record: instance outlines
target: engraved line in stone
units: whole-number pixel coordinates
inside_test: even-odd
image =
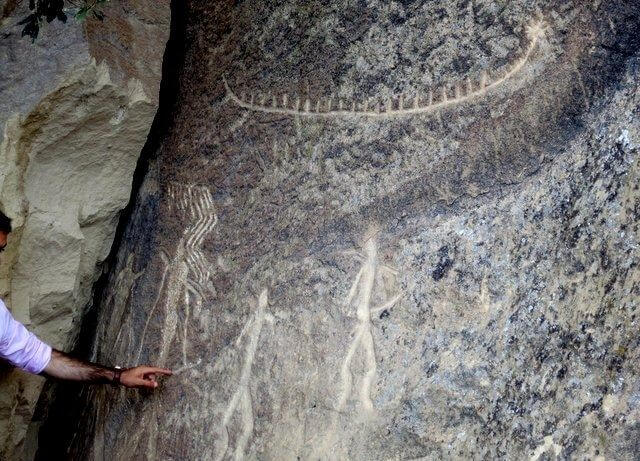
[[[222,446],[216,458],[218,461],[223,459],[228,449],[228,426],[233,415],[239,407],[242,424],[242,434],[238,437],[234,455],[235,460],[240,460],[244,458],[245,450],[253,429],[253,411],[249,385],[252,367],[260,335],[264,322],[267,318],[266,309],[268,302],[268,295],[266,289],[261,292],[258,301],[258,306],[250,328],[247,322],[242,332],[249,330],[249,339],[247,344],[239,381],[236,390],[230,400],[224,413],[219,431],[222,437]]]
[[[229,85],[225,77],[221,77],[229,99],[242,108],[254,111],[293,116],[321,117],[358,116],[376,118],[406,116],[433,112],[453,105],[462,103],[483,95],[510,79],[520,71],[529,60],[539,41],[544,36],[545,30],[542,21],[528,27],[527,35],[530,39],[530,43],[522,57],[510,66],[500,78],[490,82],[486,71],[482,72],[479,85],[474,90],[470,79],[466,79],[466,93],[458,85],[454,89],[454,96],[452,97],[448,94],[446,85],[441,88],[441,99],[435,102],[433,98],[433,90],[429,90],[429,102],[424,106],[405,107],[401,98],[397,110],[393,106],[393,99],[389,98],[385,104],[385,110],[371,110],[364,103],[361,110],[357,110],[357,105],[355,101],[351,104],[351,110],[345,110],[340,103],[337,110],[321,111],[320,100],[315,105],[316,111],[312,110],[312,103],[307,98],[303,110],[275,106],[268,106],[263,101],[257,105],[236,95]]]
[[[173,377],[174,376],[180,374],[197,367],[201,364],[202,359],[198,359],[197,361],[191,364],[186,365],[177,369],[172,370]]]

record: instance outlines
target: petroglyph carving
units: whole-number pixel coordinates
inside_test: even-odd
[[[206,236],[212,232],[218,221],[211,193],[207,187],[175,184],[169,184],[168,192],[172,205],[189,221],[178,243],[175,254],[171,257],[164,253],[160,255],[164,266],[159,291],[143,329],[137,360],[139,360],[144,345],[144,341],[150,321],[153,317],[164,292],[164,321],[162,329],[162,338],[158,363],[165,364],[170,347],[176,336],[179,321],[178,314],[179,306],[184,306],[184,317],[182,321],[182,347],[183,365],[187,365],[188,332],[192,303],[196,314],[200,312],[205,295],[210,289],[211,266],[202,251],[202,244]]]
[[[358,322],[354,330],[352,340],[340,367],[340,380],[341,390],[338,397],[330,426],[320,442],[315,445],[310,459],[334,459],[326,454],[331,452],[334,441],[338,431],[338,418],[343,412],[350,396],[354,395],[354,378],[359,379],[359,388],[357,392],[357,400],[368,415],[374,411],[371,395],[371,388],[377,372],[377,364],[372,329],[373,317],[386,310],[391,309],[402,298],[402,292],[385,300],[378,306],[372,306],[381,281],[395,279],[398,274],[396,270],[382,263],[379,258],[377,242],[375,232],[371,237],[367,238],[363,246],[364,253],[352,249],[343,253],[347,256],[354,257],[362,264],[354,279],[346,298],[345,303],[348,307],[355,307]],[[356,355],[360,350],[363,355],[365,369],[360,376],[355,376],[352,366]]]
[[[376,307],[372,307],[372,299],[377,272],[383,271],[395,276],[398,272],[379,262],[376,238],[372,236],[365,242],[363,255],[359,255],[362,260],[362,266],[355,278],[347,297],[346,302],[347,306],[355,305],[358,322],[354,332],[354,337],[343,361],[340,374],[342,390],[337,403],[336,410],[342,411],[352,390],[353,384],[353,378],[351,368],[352,361],[359,348],[364,353],[366,369],[361,379],[358,399],[365,410],[373,411],[373,404],[371,398],[371,386],[376,374],[377,365],[373,337],[371,330],[372,326],[372,316],[392,308],[403,295],[400,293]]]
[[[265,320],[269,321],[270,317],[266,310],[268,299],[267,289],[264,289],[259,296],[256,312],[253,317],[244,327],[237,340],[238,345],[244,336],[249,335],[244,357],[244,360],[236,390],[229,401],[218,430],[221,442],[216,459],[221,461],[229,450],[229,425],[234,414],[239,411],[242,429],[237,438],[234,453],[234,459],[239,460],[244,458],[245,450],[253,430],[254,418],[249,383],[253,363],[261,331]]]
[[[191,224],[185,228],[183,235],[184,248],[187,266],[194,276],[189,280],[193,285],[193,289],[203,293],[207,290],[207,286],[210,276],[210,265],[201,249],[203,241],[207,234],[211,233],[218,221],[214,206],[212,194],[206,186],[186,186],[178,184],[169,184],[168,192],[175,206],[191,220]]]
[[[314,105],[307,97],[302,110],[299,103],[300,98],[296,98],[297,103],[293,105],[288,103],[288,97],[283,97],[280,106],[274,95],[272,105],[267,105],[262,98],[259,104],[255,104],[253,96],[249,99],[243,96],[238,96],[232,89],[224,76],[223,81],[227,94],[228,99],[239,107],[253,111],[300,117],[329,117],[352,116],[375,118],[399,117],[430,113],[486,95],[490,91],[500,86],[518,74],[530,59],[534,51],[544,37],[546,30],[545,23],[541,20],[527,27],[527,36],[529,40],[529,44],[522,56],[508,67],[505,71],[491,79],[485,70],[475,85],[470,77],[464,78],[464,84],[444,84],[438,89],[429,89],[429,95],[428,102],[424,105],[420,105],[420,95],[415,96],[413,105],[406,105],[403,95],[393,98],[388,98],[381,108],[379,104],[371,108],[367,101],[360,103],[354,101],[345,105],[351,109],[346,109],[343,101],[339,100],[337,109],[333,109],[330,98],[328,104],[323,105],[319,98]],[[453,88],[453,95],[448,93],[448,88]],[[393,105],[395,100],[399,101],[397,106]],[[433,95],[441,95],[436,100]]]
[[[177,369],[172,370],[174,376],[181,374],[192,369],[196,368],[202,363],[202,359],[198,359],[196,362],[186,365]]]
[[[125,325],[125,309],[128,301],[137,279],[142,276],[143,272],[133,272],[133,255],[130,254],[124,267],[118,274],[114,283],[114,286],[109,295],[108,302],[113,304],[113,319],[116,321],[110,325],[105,324],[101,325],[101,330],[111,327],[117,329],[117,333],[110,350],[109,355],[112,356],[116,352],[122,338],[122,333],[126,330]],[[132,344],[129,344],[125,350],[130,350]],[[131,341],[131,336],[127,335],[129,341]]]

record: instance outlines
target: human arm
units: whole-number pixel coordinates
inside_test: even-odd
[[[50,346],[40,340],[32,333],[27,330],[25,326],[15,320],[2,301],[0,299],[0,358],[6,360],[15,366],[24,370],[30,373],[37,374],[41,373],[50,360],[52,350]]]
[[[121,384],[124,386],[132,388],[156,388],[158,384],[156,380],[157,375],[164,375],[168,376],[172,374],[170,370],[161,368],[146,366],[140,366],[132,368],[120,369],[106,367],[74,358],[63,352],[54,349],[51,355],[51,359],[49,363],[42,372],[45,376],[64,380],[77,381],[87,383],[100,383]]]
[[[19,322],[14,319],[2,301],[0,299],[0,358],[7,360],[15,366],[33,374],[42,374],[54,378],[91,383],[108,383],[121,384],[128,387],[157,388],[156,375],[170,375],[171,371],[166,369],[144,366],[127,369],[120,369],[110,368],[76,359],[62,352],[53,349],[30,332]]]

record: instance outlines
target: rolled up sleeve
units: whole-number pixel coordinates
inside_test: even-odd
[[[7,360],[12,364],[28,372],[35,374],[41,373],[50,362],[52,350],[50,346],[40,340],[32,333],[27,330],[24,326],[13,318],[2,301],[0,301],[0,358]]]

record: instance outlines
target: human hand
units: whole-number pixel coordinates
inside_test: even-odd
[[[146,366],[140,366],[123,370],[120,375],[120,383],[124,386],[130,388],[146,388],[155,389],[158,385],[156,379],[157,375],[172,376],[172,371],[168,369]]]

